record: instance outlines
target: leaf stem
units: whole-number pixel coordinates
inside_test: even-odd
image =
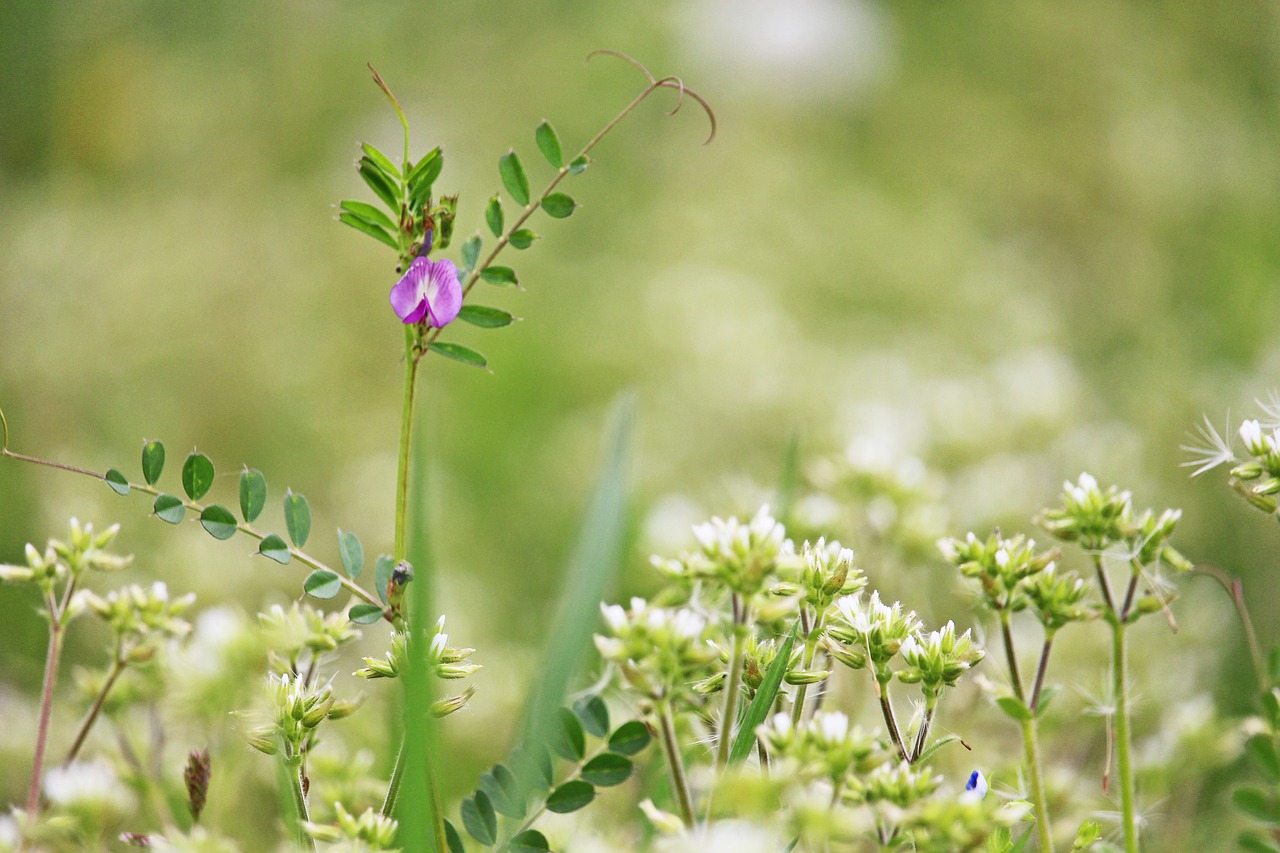
[[[296,547],[291,546],[287,549],[291,557],[311,568],[330,572],[337,576],[343,587],[350,593],[368,603],[383,607],[380,600],[341,573]],[[105,475],[99,472],[2,449],[0,454],[21,461],[87,476],[105,482]],[[235,529],[260,542],[268,536],[250,524],[237,522]],[[130,481],[128,485],[131,491],[135,490],[142,493],[156,496],[165,493],[145,483],[137,483]],[[182,505],[198,517],[207,507],[197,501],[182,499]],[[392,620],[388,611],[383,617]]]
[[[1033,715],[1037,712],[1039,701],[1047,673],[1047,667],[1055,635],[1055,631],[1046,631],[1029,706],[1028,706]]]
[[[109,692],[127,667],[118,650],[107,677],[92,706],[83,720],[71,747],[63,763],[64,767],[74,761],[88,734],[98,717]]]
[[[909,754],[906,749],[899,729],[889,696],[887,681],[882,683],[878,677],[873,680],[884,720],[891,739],[897,750],[901,761],[909,761]]]
[[[820,632],[818,624],[813,624],[806,632],[801,668],[806,671],[811,670],[816,649],[817,641]],[[802,720],[808,684],[799,684],[793,704],[791,718],[793,728],[798,727]],[[806,610],[802,608],[801,615],[802,625],[808,626],[809,621]]]

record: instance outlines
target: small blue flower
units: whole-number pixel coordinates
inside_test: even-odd
[[[988,783],[985,777],[980,770],[975,769],[971,772],[965,785],[965,792],[970,793],[977,799],[984,798],[988,790]]]

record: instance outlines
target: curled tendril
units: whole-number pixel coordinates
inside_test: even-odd
[[[598,55],[607,55],[621,59],[641,72],[649,83],[649,91],[654,91],[659,88],[668,88],[678,90],[678,99],[676,105],[667,115],[673,115],[679,111],[686,95],[694,100],[702,107],[710,122],[710,132],[703,144],[707,145],[715,138],[717,131],[717,119],[708,101],[698,93],[685,85],[682,79],[674,75],[661,78],[655,77],[642,63],[623,52],[609,49],[599,49],[588,54],[587,61]]]

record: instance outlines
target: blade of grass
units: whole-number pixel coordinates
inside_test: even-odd
[[[765,676],[754,698],[747,708],[737,732],[730,751],[729,762],[730,766],[742,762],[755,746],[757,727],[764,722],[778,694],[799,629],[798,620],[789,632],[782,647],[766,672]]]
[[[616,401],[611,417],[612,427],[594,490],[585,514],[552,625],[558,628],[548,641],[537,689],[530,697],[524,713],[523,728],[525,742],[544,743],[557,710],[563,702],[571,680],[580,669],[592,646],[591,638],[599,619],[599,605],[617,576],[621,565],[627,531],[628,483],[631,432],[634,406],[627,394]]]

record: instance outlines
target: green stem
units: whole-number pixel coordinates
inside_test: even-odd
[[[1052,853],[1052,835],[1037,740],[1036,719],[1021,720],[1026,761],[1030,777],[1032,801],[1035,809],[1036,827],[1041,853]]]
[[[1017,661],[1011,630],[1010,612],[1006,609],[1000,609],[999,614],[1003,642],[1012,685],[1016,698],[1025,703],[1025,695]]]
[[[99,715],[108,694],[119,677],[125,671],[126,665],[118,652],[107,677],[93,704],[82,723],[64,761],[63,766],[69,765],[77,756],[88,734]]]
[[[1036,676],[1030,701],[1029,708],[1033,715],[1038,711],[1040,697],[1043,689],[1047,672],[1047,667],[1054,641],[1055,631],[1051,630],[1046,630],[1042,651],[1037,669]]]
[[[923,751],[936,709],[937,697],[926,698],[925,715],[919,729],[913,749],[910,756],[910,762],[914,764],[918,761]]]
[[[338,577],[344,589],[365,602],[382,607],[380,600],[346,577],[345,572],[337,571],[298,548],[290,546],[288,552],[292,558],[313,569],[328,571]],[[102,473],[15,452],[0,448],[0,457],[6,456],[16,460],[87,476],[105,482],[105,477]],[[237,522],[235,529],[260,542],[268,535],[250,524]],[[162,494],[161,490],[146,484],[128,482],[130,490],[154,496]],[[207,507],[196,501],[183,499],[181,504],[197,518]],[[390,622],[392,618],[388,610],[383,616]]]
[[[690,830],[697,824],[678,743],[676,739],[671,709],[668,701],[664,699],[658,702],[658,713],[663,747],[672,779],[672,786],[678,802],[683,820]]]
[[[802,657],[802,670],[811,670],[816,649],[819,631],[816,626],[806,634],[804,650]],[[798,727],[801,723],[807,692],[808,684],[802,684],[798,686],[793,706],[791,718],[793,728]]]
[[[726,688],[726,692],[722,716],[720,723],[716,767],[721,770],[727,766],[733,735],[744,657],[745,637],[739,625],[735,624],[732,653]]]
[[[394,554],[397,562],[406,558],[406,528],[414,404],[417,369],[420,360],[415,350],[416,344],[415,330],[413,326],[404,326],[405,346],[405,375],[397,473],[395,513],[395,535]]]
[[[1126,853],[1139,853],[1137,831],[1134,777],[1133,773],[1128,688],[1126,626],[1123,622],[1117,621],[1112,624],[1113,636],[1113,689],[1116,705],[1116,741],[1122,811],[1122,825]]]
[[[877,677],[874,682],[883,717],[891,740],[898,752],[900,760],[908,760],[909,754],[905,748],[888,693],[888,681],[883,682]]]
[[[29,821],[34,821],[38,813],[43,764],[51,718],[54,687],[62,648],[64,627],[61,623],[60,614],[54,613],[51,608],[50,617],[50,636],[45,665],[38,729],[33,758],[33,765],[26,806],[26,816]],[[48,596],[48,602],[52,603],[52,596]]]
[[[405,741],[402,735],[384,801],[380,813],[385,817],[393,817],[404,773],[405,757]]]
[[[301,760],[285,762],[299,822],[298,830],[299,834],[299,839],[303,846],[313,851],[317,850],[315,841],[305,830],[302,825],[310,820],[306,798],[303,790]]]

